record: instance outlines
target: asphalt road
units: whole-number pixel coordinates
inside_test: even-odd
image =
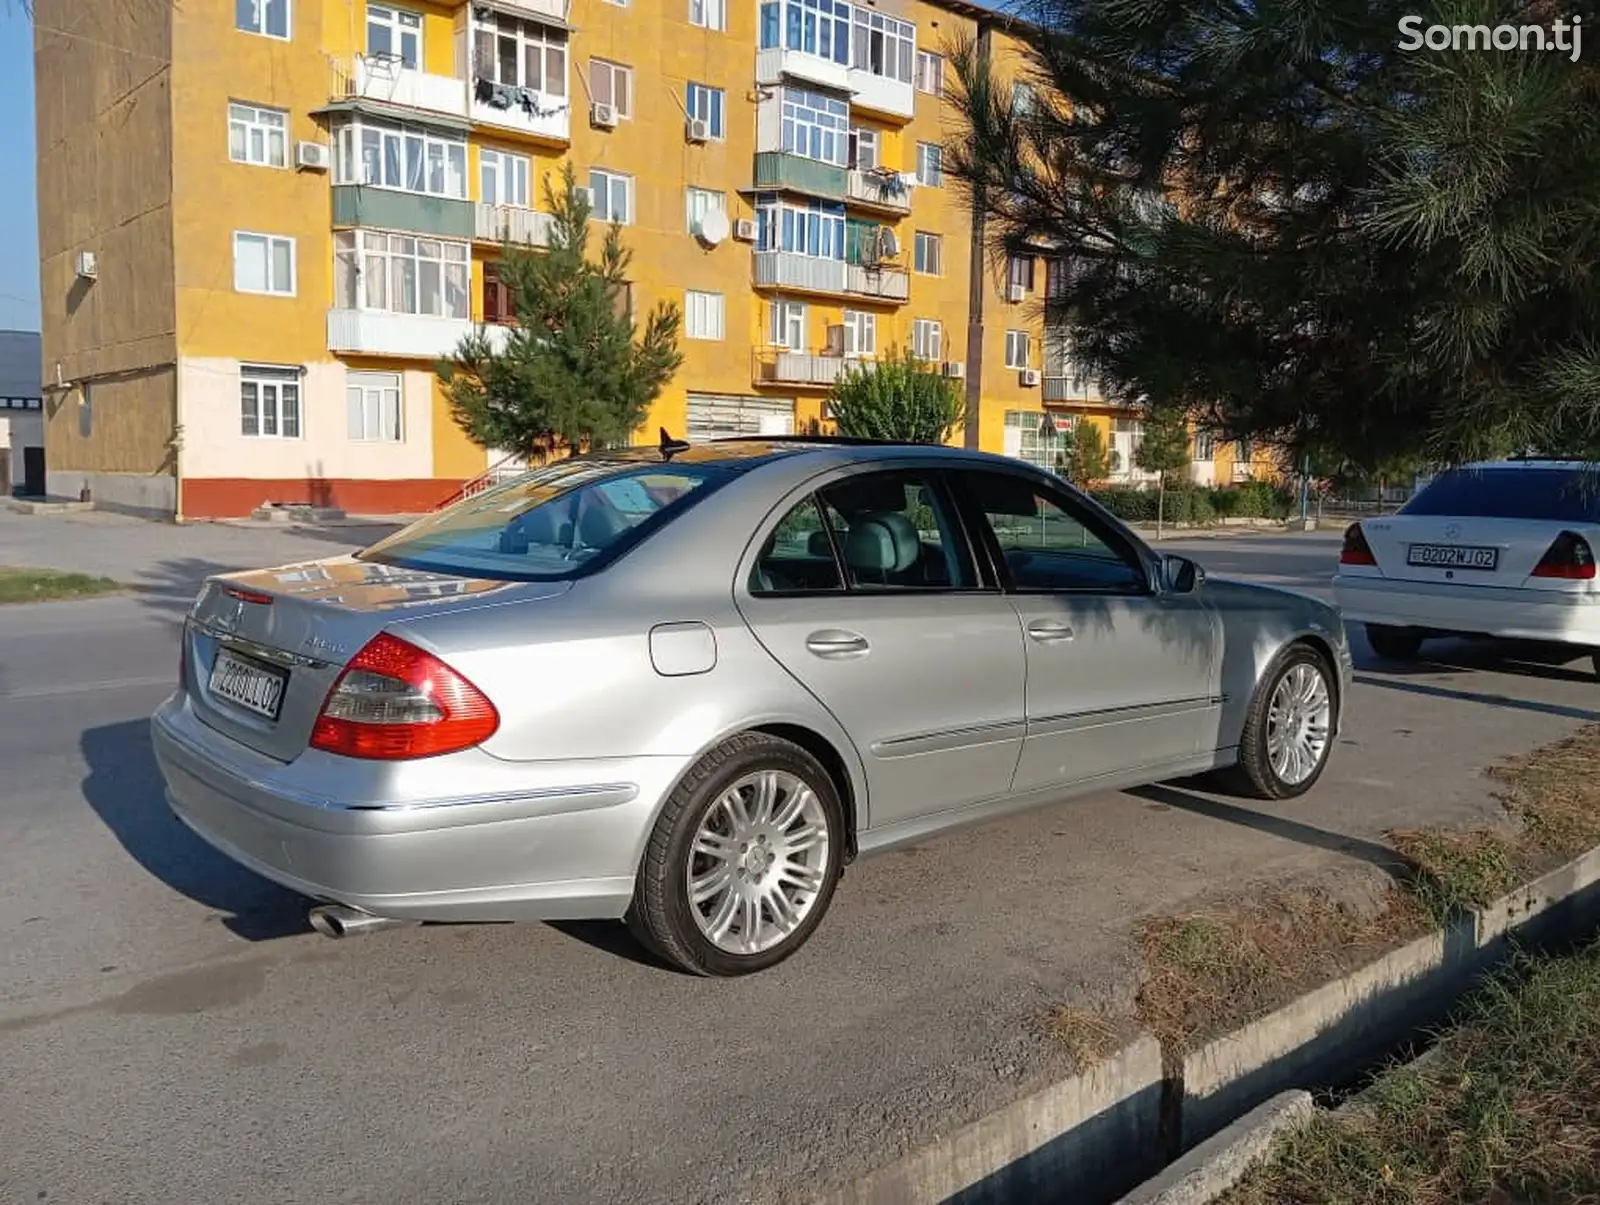
[[[1375,667],[1363,644],[1346,736],[1321,786],[1307,799],[1277,807],[1207,795],[1189,784],[1080,799],[856,865],[845,878],[828,919],[808,948],[773,972],[732,983],[692,980],[649,964],[615,927],[605,925],[441,927],[389,931],[336,944],[306,931],[301,901],[213,854],[166,815],[145,724],[173,680],[174,626],[201,570],[335,552],[348,532],[316,538],[224,527],[172,529],[118,520],[0,517],[0,563],[95,567],[151,586],[137,597],[0,609],[0,1202],[556,1203],[800,1200],[1025,1092],[1060,1065],[1036,1019],[1053,1002],[1129,1000],[1135,981],[1127,934],[1141,914],[1180,907],[1222,885],[1314,874],[1370,874],[1386,827],[1470,821],[1494,813],[1479,767],[1600,718],[1586,661],[1562,670],[1456,647],[1402,671]],[[1316,590],[1330,571],[1337,539],[1318,534],[1165,542],[1216,571]]]

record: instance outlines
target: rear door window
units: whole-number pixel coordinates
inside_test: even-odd
[[[1435,478],[1399,510],[1401,515],[1545,520],[1574,523],[1600,522],[1600,470],[1541,468],[1453,469]]]

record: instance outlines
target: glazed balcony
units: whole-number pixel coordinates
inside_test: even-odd
[[[842,200],[847,196],[847,176],[854,174],[839,166],[781,151],[757,152],[754,159],[753,181],[756,189],[767,190],[787,189],[823,198]]]

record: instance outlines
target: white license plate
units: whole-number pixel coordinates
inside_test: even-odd
[[[285,672],[240,657],[224,649],[219,651],[213,665],[209,681],[209,689],[212,694],[244,709],[271,720],[277,720],[282,704],[288,677]]]
[[[1498,561],[1498,548],[1488,547],[1412,544],[1408,548],[1407,564],[1413,566],[1451,569],[1496,570]]]

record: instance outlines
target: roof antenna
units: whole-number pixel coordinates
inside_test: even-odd
[[[659,430],[659,451],[664,461],[670,461],[673,456],[679,453],[690,449],[691,445],[686,441],[673,439],[667,429],[663,426]]]

